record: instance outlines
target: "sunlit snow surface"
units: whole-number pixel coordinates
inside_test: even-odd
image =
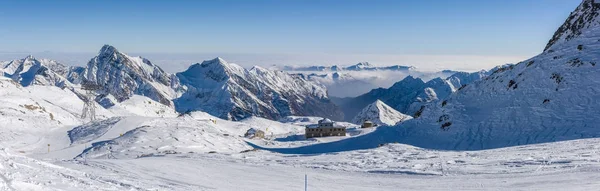
[[[304,185],[304,174],[308,176],[308,190],[406,190],[433,189],[438,190],[475,189],[480,190],[515,189],[526,190],[539,189],[592,190],[599,186],[600,171],[599,138],[583,140],[470,152],[439,151],[427,150],[400,144],[390,144],[374,149],[315,155],[287,155],[261,151],[231,154],[214,153],[174,154],[161,157],[146,157],[135,159],[90,159],[41,161],[4,151],[0,155],[0,189],[31,190],[78,190],[85,189],[108,190],[288,190],[302,190]]]

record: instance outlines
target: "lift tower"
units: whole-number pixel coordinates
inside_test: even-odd
[[[84,97],[83,98],[84,103],[83,110],[81,116],[82,119],[86,119],[88,116],[92,122],[94,120],[96,119],[95,108],[96,106],[94,102],[95,94],[96,91],[102,89],[102,86],[99,85],[91,81],[83,81],[81,85],[81,89],[86,91],[86,93]]]

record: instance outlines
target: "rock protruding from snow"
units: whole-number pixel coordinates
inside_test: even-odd
[[[373,103],[365,107],[359,114],[355,116],[352,122],[356,124],[362,124],[365,120],[369,120],[378,125],[382,125],[391,126],[407,120],[412,119],[412,117],[397,111],[383,102],[378,100]]]
[[[132,57],[120,52],[115,47],[108,45],[104,45],[97,56],[90,60],[88,64],[85,79],[100,85],[104,87],[104,91],[114,96],[119,101],[123,101],[129,98],[134,94],[146,96],[156,101],[166,105],[172,105],[171,100],[177,96],[173,86],[177,84],[177,79],[165,72],[159,67],[155,65],[145,58],[137,57]]]
[[[212,59],[190,66],[188,70],[177,74],[181,83],[189,89],[183,96],[175,100],[176,109],[182,113],[201,110],[224,119],[238,120],[253,116],[257,116],[272,119],[278,119],[285,116],[293,115],[316,116],[328,117],[336,119],[341,119],[343,115],[337,107],[328,99],[326,89],[322,86],[282,71],[274,71],[259,67],[247,70],[238,65],[229,63],[220,58]]]
[[[544,50],[545,51],[552,49],[556,45],[563,43],[568,42],[579,37],[584,37],[579,39],[584,39],[590,37],[599,37],[597,30],[600,25],[600,20],[597,18],[600,14],[600,3],[596,2],[596,0],[584,0],[570,15],[564,23],[554,34],[546,46]]]

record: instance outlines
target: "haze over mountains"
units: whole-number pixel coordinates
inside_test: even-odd
[[[389,87],[408,76],[418,77],[424,80],[429,80],[440,77],[446,78],[458,71],[446,70],[432,72],[430,71],[422,71],[415,67],[411,66],[403,66],[399,65],[387,66],[374,66],[365,61],[357,64],[346,66],[313,66],[303,67],[293,66],[275,67],[293,74],[297,74],[305,79],[321,83],[327,87],[329,95],[333,97],[345,98],[358,96],[377,88]]]

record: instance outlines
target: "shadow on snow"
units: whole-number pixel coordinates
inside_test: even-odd
[[[398,142],[402,139],[402,135],[403,127],[379,127],[374,131],[370,133],[337,141],[325,143],[316,144],[293,148],[267,148],[248,142],[246,143],[251,146],[258,149],[285,154],[316,154],[347,151],[367,149],[377,148],[382,144]],[[283,140],[287,140],[285,137]]]

